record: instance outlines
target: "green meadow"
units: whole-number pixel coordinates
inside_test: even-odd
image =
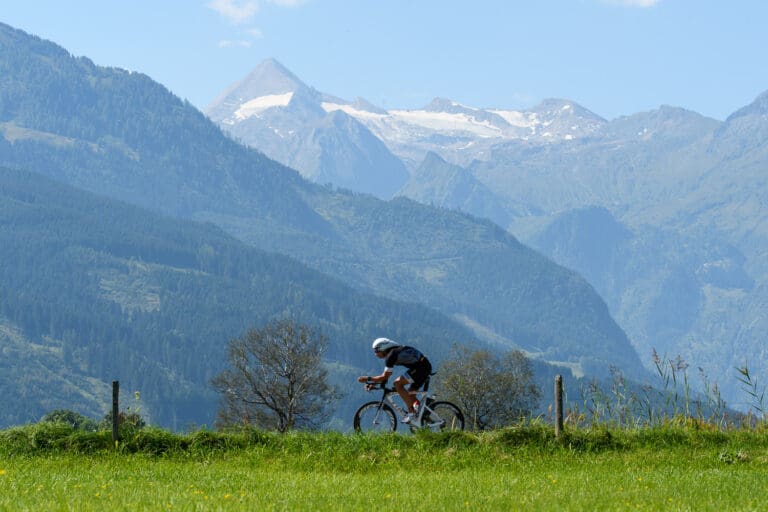
[[[762,431],[716,431],[674,426],[629,430],[573,429],[557,439],[549,425],[530,425],[483,433],[357,435],[350,433],[269,433],[254,431],[226,434],[207,431],[181,435],[150,428],[130,433],[115,447],[108,432],[80,433],[65,425],[37,424],[0,431],[0,510],[372,510],[590,510],[765,510],[768,491],[768,435]]]

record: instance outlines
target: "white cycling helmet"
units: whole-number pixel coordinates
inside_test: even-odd
[[[373,341],[372,346],[373,350],[377,352],[385,352],[390,349],[396,347],[401,346],[401,344],[387,338],[378,338]]]

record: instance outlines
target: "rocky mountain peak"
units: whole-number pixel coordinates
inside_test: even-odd
[[[446,98],[438,98],[433,99],[430,103],[423,108],[424,111],[433,112],[449,112],[453,113],[458,112],[464,112],[470,109],[451,100]]]
[[[738,118],[749,116],[768,116],[768,91],[766,91],[757,96],[757,97],[753,102],[738,110],[732,114],[726,119],[726,123],[730,122]]]
[[[283,103],[287,103],[295,93],[300,92],[305,96],[312,91],[309,87],[278,61],[270,58],[263,61],[244,78],[230,87],[204,110],[213,120],[220,120],[230,117],[234,111],[247,102],[262,98],[271,98],[273,102]]]
[[[367,100],[361,97],[357,97],[353,103],[352,102],[352,107],[358,110],[382,115],[386,115],[387,111],[373,104]]]
[[[768,91],[761,94],[751,103],[731,114],[722,124],[716,132],[711,149],[716,152],[728,155],[732,158],[744,155],[759,148],[764,154],[768,146],[766,142],[768,138]]]
[[[529,111],[545,117],[552,118],[574,117],[587,119],[601,123],[605,122],[605,119],[591,111],[572,101],[563,99],[553,98],[549,98],[542,101]]]

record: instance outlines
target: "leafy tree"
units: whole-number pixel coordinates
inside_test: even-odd
[[[458,403],[467,415],[471,426],[479,430],[505,426],[529,414],[537,407],[542,391],[535,385],[531,362],[520,350],[514,350],[502,355],[495,355],[486,350],[472,351],[466,347],[454,345],[449,358],[442,364],[441,373],[442,377],[437,384],[438,393]]]
[[[260,329],[251,329],[242,337],[233,339],[229,342],[227,360],[230,366],[212,380],[213,388],[223,396],[217,420],[220,426],[243,425],[254,426],[285,432],[293,428],[316,427],[326,419],[330,413],[329,403],[337,397],[336,392],[326,381],[327,372],[322,363],[322,357],[327,345],[325,337],[304,325],[296,325],[292,320],[279,320],[271,323]]]

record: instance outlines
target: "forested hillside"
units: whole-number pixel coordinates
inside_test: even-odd
[[[0,346],[0,392],[8,398],[0,414],[0,426],[35,420],[56,408],[76,408],[100,418],[110,397],[106,384],[120,379],[123,391],[140,390],[143,412],[155,423],[176,427],[212,423],[216,404],[208,381],[222,368],[227,340],[275,318],[291,318],[319,327],[329,340],[328,362],[341,372],[334,380],[350,379],[375,365],[370,350],[370,340],[383,334],[417,344],[439,359],[440,347],[453,343],[474,343],[470,333],[447,318],[417,304],[403,304],[362,293],[286,257],[254,250],[213,226],[171,219],[113,200],[89,194],[24,171],[0,168]]]

